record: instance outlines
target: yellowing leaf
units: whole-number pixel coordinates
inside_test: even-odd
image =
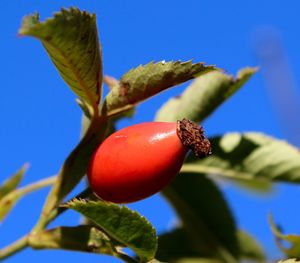
[[[17,188],[23,178],[28,166],[26,163],[21,169],[20,169],[13,175],[9,178],[1,185],[0,186],[0,200],[6,195]]]
[[[27,165],[25,164],[21,169],[17,171],[14,175],[5,181],[0,187],[0,222],[4,220],[5,218],[15,205],[19,199],[23,194],[18,192],[19,191],[15,191],[22,179],[27,169]]]

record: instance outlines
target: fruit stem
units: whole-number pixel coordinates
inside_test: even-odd
[[[195,156],[199,158],[203,158],[211,154],[211,145],[209,141],[205,136],[204,134],[204,130],[202,126],[199,126],[195,123],[187,119],[177,120],[177,134],[181,141],[183,145],[187,147],[192,150]]]

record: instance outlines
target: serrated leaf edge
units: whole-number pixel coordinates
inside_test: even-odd
[[[156,230],[152,225],[146,218],[135,211],[130,209],[124,205],[120,205],[113,203],[105,201],[100,201],[102,200],[97,201],[82,199],[74,198],[66,203],[59,206],[73,209],[77,211],[74,207],[74,206],[87,204],[96,205],[100,202],[108,206],[114,207],[118,207],[123,210],[126,210],[134,215],[136,215],[142,220],[143,220],[146,225],[150,227],[151,231],[151,234],[155,236],[156,238],[156,242],[158,238],[156,234]],[[102,230],[114,239],[118,241],[126,246],[130,247],[132,246],[128,246],[128,244],[123,243],[123,241],[118,239],[113,233],[110,233],[110,231],[105,231],[107,230],[103,229]],[[155,251],[157,250],[157,241],[156,244]],[[90,218],[90,220],[94,221],[94,220]],[[98,225],[95,221],[94,223]],[[139,250],[138,248],[135,250]],[[153,258],[155,255],[154,253]],[[102,228],[101,225],[100,228]]]
[[[52,22],[59,17],[64,15],[64,13],[69,12],[89,17],[95,22],[97,16],[93,13],[91,14],[86,11],[82,11],[77,8],[72,7],[68,9],[62,8],[60,12],[54,12],[53,17],[47,18],[43,21],[40,21],[38,12],[31,15],[25,16],[23,19],[22,25],[19,31],[19,35],[24,36],[26,35],[35,37],[41,41],[46,43],[64,58],[65,61],[68,65],[75,76],[78,82],[83,89],[86,95],[89,99],[88,100],[89,103],[95,101],[95,106],[96,105],[99,104],[100,98],[100,84],[98,79],[97,86],[97,92],[96,94],[97,98],[96,102],[93,95],[93,94],[88,87],[86,87],[79,76],[78,71],[74,65],[61,50],[54,45],[49,42],[49,40],[40,38],[35,36],[36,35],[29,32],[36,27],[40,27],[47,24]],[[37,20],[31,25],[26,25],[23,31],[23,26],[25,19],[35,18]],[[51,58],[54,64],[55,59],[51,54],[47,52]],[[58,69],[60,76],[62,73]],[[71,90],[74,92],[72,87],[70,86]],[[70,85],[65,81],[68,86]]]

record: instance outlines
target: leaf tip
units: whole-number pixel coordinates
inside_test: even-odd
[[[278,227],[274,221],[273,215],[270,212],[268,215],[268,222],[271,228],[272,233],[277,237],[281,236],[281,233]]]
[[[28,162],[26,162],[22,167],[21,169],[25,171],[27,171],[30,167],[30,163]]]
[[[247,79],[251,77],[253,75],[258,71],[259,71],[260,68],[257,66],[255,67],[245,67],[239,70],[237,74],[237,79],[245,79],[243,78]]]
[[[35,26],[38,24],[39,24],[40,20],[39,13],[36,12],[30,15],[25,16],[22,21],[21,26],[18,32],[18,35],[23,36],[30,34],[30,30]]]
[[[85,199],[78,198],[74,198],[72,199],[67,202],[60,205],[60,207],[65,208],[71,208],[77,205],[78,204],[83,204],[87,202]]]

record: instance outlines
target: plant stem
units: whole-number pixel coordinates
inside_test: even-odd
[[[0,260],[10,256],[15,253],[27,247],[28,243],[27,236],[25,236],[4,248],[0,250]],[[21,193],[22,195],[33,191],[49,185],[53,184],[57,176],[53,176],[36,182],[14,191],[14,192],[18,191],[19,195]],[[66,208],[62,207],[57,208],[59,209],[55,209],[48,219],[51,220],[55,219],[58,216],[66,210]],[[73,198],[83,198],[88,196],[91,192],[92,191],[88,188],[87,188],[75,197]]]
[[[33,230],[32,233],[36,232],[37,228],[39,230],[41,230],[47,226],[48,222],[52,221],[58,217],[60,215],[65,212],[68,208],[59,206],[55,209],[48,215],[47,220],[41,220],[40,219],[39,224],[36,225]],[[75,198],[79,199],[81,198],[85,198],[91,195],[92,194],[92,190],[89,188],[87,188],[81,192],[77,195],[66,202],[66,203],[71,200]]]
[[[23,237],[11,244],[4,248],[0,250],[0,260],[4,259],[27,247],[28,246],[27,237],[28,236],[23,236]]]
[[[21,197],[27,194],[53,184],[56,180],[56,176],[52,176],[47,178],[46,178],[20,188],[13,191],[3,198],[9,201],[12,197],[13,200],[15,196]],[[0,259],[4,259],[21,250],[28,246],[27,237],[26,235],[18,240],[0,250]]]
[[[62,166],[60,171],[57,176],[57,179],[54,184],[46,200],[39,219],[32,231],[34,234],[45,229],[52,220],[52,216],[56,213],[56,209],[66,196],[68,194],[69,194],[82,178],[86,172],[87,167],[89,159],[97,145],[99,145],[106,131],[106,127],[104,124],[107,120],[103,118],[100,118],[99,114],[98,105],[93,105],[94,114],[90,125],[84,136],[79,143],[69,155]]]
[[[27,194],[45,187],[48,186],[53,185],[56,180],[56,176],[53,176],[46,178],[33,183],[25,186],[21,188],[14,190],[4,197],[2,201],[5,202],[9,203],[10,202],[13,200],[18,199],[22,197]]]
[[[20,198],[27,194],[45,187],[48,186],[52,185],[55,181],[56,180],[56,176],[52,176],[35,182],[25,186],[12,191],[3,198],[6,202],[8,202],[17,198]]]
[[[54,209],[45,217],[45,216],[40,218],[40,219],[32,230],[31,233],[35,233],[41,231],[46,228],[48,224],[61,214],[67,210],[67,208],[65,207],[58,207]],[[90,188],[87,188],[81,192],[77,195],[69,200],[69,201],[75,198],[85,198],[89,196],[92,192]]]
[[[38,181],[23,187],[16,190],[15,190],[17,193],[22,195],[22,196],[26,194],[45,187],[54,184],[54,183],[56,179],[56,175]]]

